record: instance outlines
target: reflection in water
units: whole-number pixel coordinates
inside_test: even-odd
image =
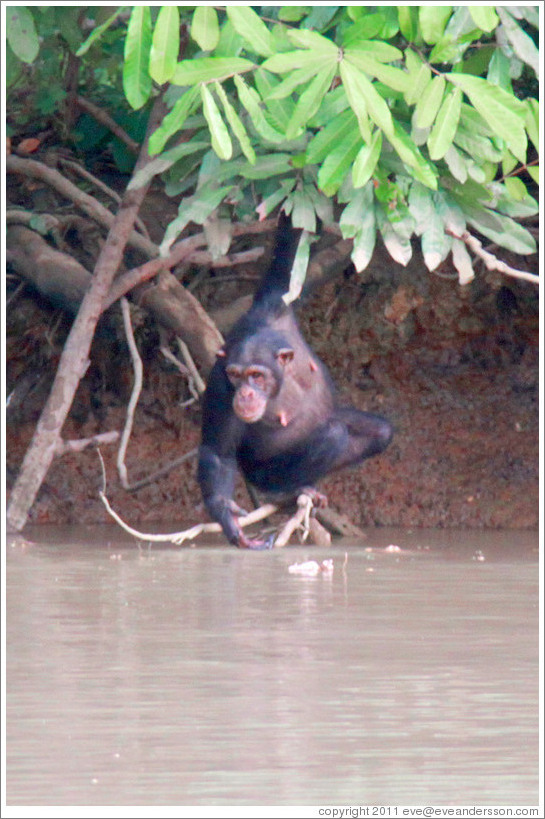
[[[184,805],[453,804],[537,804],[537,573],[533,553],[518,542],[518,558],[508,550],[495,550],[495,535],[465,535],[464,548],[441,548],[445,535],[437,533],[431,550],[398,555],[350,547],[344,571],[344,549],[320,550],[300,547],[261,553],[215,548],[139,551],[126,544],[109,548],[80,543],[10,546],[8,556],[7,805]],[[335,573],[308,578],[287,573],[291,562],[334,557]],[[486,560],[474,559],[480,549]]]

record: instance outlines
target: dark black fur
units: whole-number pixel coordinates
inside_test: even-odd
[[[219,522],[231,544],[262,549],[263,542],[248,540],[238,524],[237,515],[241,513],[232,500],[237,469],[241,470],[247,480],[261,491],[293,495],[303,488],[310,488],[330,471],[361,461],[384,450],[391,440],[392,428],[387,419],[351,408],[337,407],[333,387],[326,369],[303,340],[292,308],[285,305],[281,297],[289,288],[290,275],[299,237],[286,217],[281,216],[273,260],[256,294],[251,308],[238,322],[228,336],[222,354],[211,371],[204,398],[202,436],[199,461],[198,477],[206,507],[212,518]],[[275,386],[272,394],[266,393],[266,415],[254,423],[244,423],[235,413],[233,405],[235,390],[225,371],[230,365],[245,371],[254,366],[272,374]],[[278,351],[288,350],[293,359],[281,364]]]

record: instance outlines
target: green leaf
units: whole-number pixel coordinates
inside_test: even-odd
[[[312,118],[311,127],[315,128],[319,128],[329,124],[333,119],[339,116],[345,111],[350,108],[348,100],[344,89],[341,84],[327,93],[317,114]]]
[[[169,138],[178,131],[182,129],[184,123],[189,114],[194,110],[195,103],[199,97],[199,90],[196,85],[186,91],[176,102],[171,110],[164,118],[161,124],[150,137],[149,142],[149,152],[151,156],[155,155],[161,151]]]
[[[233,151],[231,139],[227,128],[223,120],[213,97],[206,85],[201,85],[201,94],[203,105],[203,112],[208,124],[211,136],[212,146],[218,157],[224,160],[230,160]]]
[[[386,216],[382,207],[377,204],[375,208],[376,219],[384,243],[391,257],[401,265],[406,266],[412,257],[412,247],[410,239],[402,236],[395,231],[392,225]]]
[[[452,13],[452,6],[438,6],[434,4],[419,5],[419,17],[420,29],[422,37],[427,44],[434,44],[439,42],[442,37],[447,23]]]
[[[348,61],[343,59],[340,64],[341,77],[349,102],[362,128],[361,117],[368,112],[369,116],[388,137],[393,133],[393,121],[388,106],[383,98],[378,93],[366,76]],[[366,129],[361,132],[365,141],[371,139]]]
[[[350,63],[367,74],[378,79],[382,82],[394,89],[404,93],[408,91],[411,86],[411,81],[408,73],[397,68],[383,64],[375,59],[367,52],[361,49],[352,48],[354,49],[346,49],[344,53],[344,58]]]
[[[180,24],[178,6],[161,6],[154,28],[149,65],[149,71],[153,80],[161,85],[170,80],[176,67],[180,43],[180,36],[179,32]]]
[[[284,303],[289,305],[299,297],[305,279],[309,261],[311,236],[307,230],[303,230],[298,245],[291,272],[289,288],[288,292],[282,296]],[[294,226],[302,226],[297,224],[297,209],[294,201],[294,206],[292,212],[292,218]],[[296,190],[294,197],[299,193]]]
[[[249,179],[268,179],[272,177],[288,173],[292,171],[292,158],[291,154],[285,153],[275,153],[258,156],[254,164],[243,165],[240,170],[241,175]]]
[[[425,231],[430,221],[434,207],[431,191],[426,187],[420,183],[415,181],[411,186],[408,196],[408,203],[409,211],[415,222],[414,232],[419,236]]]
[[[403,128],[398,122],[394,122],[394,134],[388,136],[389,141],[405,164],[411,169],[410,171],[413,176],[425,185],[433,189],[437,189],[437,175],[435,170],[424,158]]]
[[[317,58],[315,52],[303,49],[294,51],[278,53],[266,60],[261,66],[266,70],[275,73],[285,73],[300,68],[308,68],[313,67],[315,72],[317,68]]]
[[[510,196],[516,201],[523,201],[528,194],[526,187],[519,177],[507,177],[505,180],[505,186]]]
[[[406,40],[410,43],[414,42],[417,34],[417,23],[415,11],[416,11],[415,7],[407,6],[397,6],[398,17],[400,30]]]
[[[199,188],[194,195],[183,200],[180,205],[178,215],[169,225],[165,233],[165,237],[160,247],[160,256],[167,256],[173,243],[177,237],[190,222],[202,225],[207,218],[219,205],[234,186],[227,186],[215,189],[208,187]]]
[[[282,84],[276,76],[260,68],[254,73],[255,82],[258,92],[265,103],[267,109],[270,113],[275,125],[282,131],[286,129],[295,107],[294,103],[292,99],[277,99],[274,95],[274,91]]]
[[[500,183],[493,182],[489,186],[494,196],[494,208],[499,211],[515,219],[526,218],[535,215],[539,212],[539,203],[532,197],[528,194],[520,201],[513,200],[508,193],[506,187]]]
[[[385,63],[397,61],[403,59],[403,52],[388,43],[372,40],[364,40],[345,49],[344,54],[356,52],[361,54],[366,55],[376,61]]]
[[[523,163],[526,158],[527,141],[524,126],[525,108],[524,103],[498,86],[494,85],[483,79],[473,76],[451,73],[446,75],[447,79],[466,93],[475,108],[487,122],[495,134],[504,140],[513,154]]]
[[[439,191],[433,194],[433,200],[436,208],[443,222],[445,229],[457,235],[462,235],[466,228],[466,220],[462,209],[448,193]]]
[[[537,100],[533,98],[527,98],[525,101],[526,109],[525,124],[528,135],[538,153],[540,149],[539,138],[539,104]]]
[[[221,84],[215,81],[215,90],[222,103],[229,124],[239,143],[244,154],[250,163],[254,164],[256,160],[256,155],[244,126],[236,111],[230,102]]]
[[[226,10],[228,18],[235,29],[250,46],[250,51],[265,57],[269,57],[275,53],[276,49],[273,38],[271,33],[263,21],[253,9],[249,6],[237,6],[227,5]]]
[[[269,125],[260,106],[261,101],[257,92],[246,83],[240,75],[235,75],[234,80],[240,102],[250,115],[254,126],[260,135],[265,139],[275,143],[280,143],[285,142],[285,135],[277,131]]]
[[[539,184],[540,180],[539,170],[539,166],[528,166],[527,171],[535,183]]]
[[[6,33],[7,41],[15,55],[22,61],[28,64],[32,63],[38,55],[39,49],[39,41],[32,14],[27,7],[22,6],[8,6],[6,9]]]
[[[473,269],[471,256],[468,252],[464,242],[457,238],[453,238],[452,243],[452,255],[453,263],[458,273],[458,280],[461,287],[473,280],[475,274]]]
[[[302,48],[311,49],[314,53],[317,60],[319,60],[323,57],[328,58],[337,59],[338,53],[338,48],[335,43],[318,33],[307,29],[288,29],[287,35],[293,44]]]
[[[535,240],[529,232],[511,218],[485,209],[481,210],[466,206],[464,210],[466,214],[468,223],[481,233],[492,241],[516,253],[524,255],[536,252]]]
[[[467,166],[462,156],[455,146],[451,145],[446,152],[444,158],[450,172],[454,178],[463,184],[466,181],[468,173]]]
[[[153,177],[166,171],[183,157],[188,156],[199,151],[209,148],[209,142],[205,142],[201,140],[195,140],[178,145],[168,150],[150,162],[143,168],[135,173],[129,184],[129,189],[142,187],[150,181]]]
[[[425,229],[422,233],[421,238],[421,247],[425,263],[429,271],[434,271],[437,267],[446,256],[450,247],[450,241],[447,245],[443,222],[436,210],[433,207],[430,212],[430,216]]]
[[[464,150],[469,156],[474,157],[481,161],[485,160],[493,162],[498,162],[502,159],[504,152],[497,149],[489,138],[479,135],[463,128],[459,127],[454,137],[454,143]]]
[[[510,43],[517,57],[532,68],[539,80],[540,71],[539,58],[539,51],[531,37],[522,29],[511,15],[502,6],[498,6],[497,9],[502,22],[503,28]]]
[[[227,58],[238,55],[244,46],[243,38],[236,32],[229,19],[226,19],[221,27],[219,39],[218,43],[215,49],[215,56]]]
[[[291,74],[289,74],[268,94],[266,99],[281,99],[290,96],[293,91],[300,85],[307,82],[316,75],[316,65],[308,67],[294,70]]]
[[[358,131],[356,118],[352,110],[348,109],[330,120],[329,124],[327,125],[308,143],[306,151],[306,158],[307,164],[312,164],[322,162],[329,153],[333,151],[340,141],[349,133]]]
[[[405,95],[405,100],[408,105],[412,105],[420,100],[424,91],[431,83],[431,69],[426,64],[421,64],[419,70],[414,72],[412,70],[409,74],[411,83],[409,89]]]
[[[445,79],[441,76],[435,76],[429,84],[424,90],[416,105],[414,116],[415,125],[419,128],[425,128],[430,127],[433,123],[441,105],[445,88]]]
[[[471,16],[476,25],[484,32],[492,32],[499,22],[499,18],[495,11],[493,6],[477,6],[469,5],[469,11]]]
[[[351,26],[347,28],[343,35],[343,48],[348,48],[353,46],[378,35],[384,25],[385,19],[384,15],[380,12],[376,13],[367,13]]]
[[[297,135],[300,128],[305,126],[308,121],[317,111],[326,93],[330,86],[336,71],[336,63],[323,67],[301,95],[296,105],[292,116],[286,130],[286,137],[288,140],[292,139]]]
[[[297,22],[299,21],[308,14],[310,7],[308,6],[282,6],[278,12],[278,19],[285,22]]]
[[[357,129],[348,134],[338,143],[336,147],[325,159],[318,173],[318,183],[321,190],[328,196],[334,195],[338,190],[347,174],[351,168],[353,162],[361,146],[361,137]]]
[[[293,227],[297,229],[302,229],[314,233],[316,230],[316,216],[312,199],[305,187],[301,188],[297,187],[290,196],[293,206],[291,211],[292,223]]]
[[[201,82],[206,82],[222,79],[254,69],[253,63],[246,59],[235,57],[224,58],[207,57],[203,58],[184,60],[178,63],[172,78],[172,83],[176,85],[189,86],[195,85]]]
[[[351,258],[356,269],[359,273],[366,268],[373,255],[376,238],[376,227],[373,188],[372,183],[368,183],[365,187],[356,191],[341,215],[339,222],[343,238],[353,238],[353,247]]]
[[[260,204],[256,207],[256,212],[258,213],[259,221],[263,220],[285,199],[287,195],[292,189],[297,181],[294,178],[280,181],[280,187],[266,198],[262,200]]]
[[[152,90],[152,82],[149,72],[149,58],[151,46],[151,18],[149,6],[135,6],[132,10],[128,25],[125,43],[123,73],[123,87],[126,98],[133,109],[138,110],[147,102]]]
[[[451,90],[445,97],[438,114],[434,125],[427,141],[430,158],[435,161],[443,158],[451,145],[457,128],[460,116],[462,94],[461,89],[457,88]]]
[[[360,149],[355,160],[352,171],[352,178],[355,189],[363,187],[370,179],[376,167],[380,154],[382,146],[382,132],[377,129],[373,135],[371,142]]]
[[[490,61],[487,74],[487,80],[492,83],[501,87],[509,93],[513,94],[510,72],[510,68],[511,62],[507,56],[499,49],[495,49]]]
[[[216,48],[220,38],[220,33],[216,9],[210,6],[196,6],[193,14],[191,26],[191,36],[203,51],[210,51]]]
[[[95,41],[100,38],[104,31],[108,29],[117,18],[118,16],[126,11],[126,7],[121,6],[101,24],[95,28],[84,42],[78,49],[75,56],[80,57],[84,55]]]

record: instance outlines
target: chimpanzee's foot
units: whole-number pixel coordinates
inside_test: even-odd
[[[272,549],[274,546],[275,535],[272,534],[264,540],[255,539],[251,539],[245,536],[241,530],[237,544],[238,548],[246,548],[254,550],[265,550]]]
[[[326,495],[320,492],[313,487],[305,487],[300,490],[300,494],[304,494],[310,497],[312,501],[314,507],[319,508],[323,508],[327,507],[328,503],[328,499]]]

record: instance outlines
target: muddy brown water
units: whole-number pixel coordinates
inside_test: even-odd
[[[537,805],[538,796],[538,534],[523,532],[482,532],[370,530],[365,544],[338,544],[327,550],[298,546],[256,554],[219,545],[194,548],[138,548],[133,540],[110,527],[34,528],[7,542],[7,802],[8,806],[297,805]],[[308,577],[289,573],[291,563],[333,558],[334,572]],[[384,550],[390,543],[404,548],[402,552]]]

